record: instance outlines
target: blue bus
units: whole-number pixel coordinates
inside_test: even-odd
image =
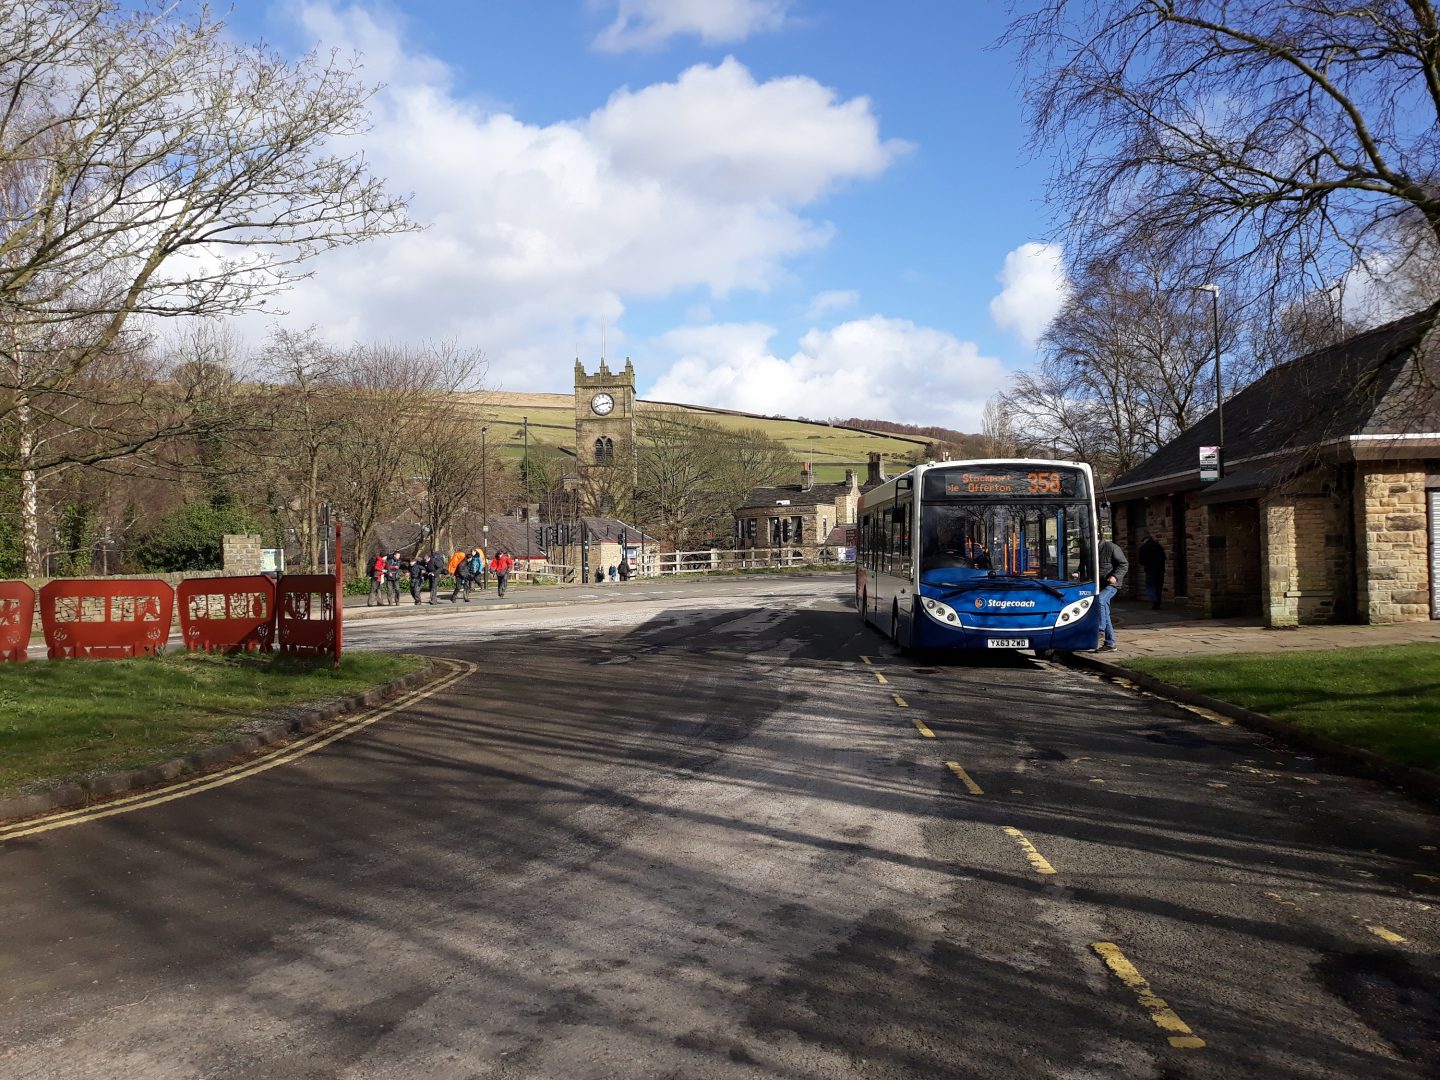
[[[1097,646],[1099,622],[1097,546],[1098,526],[1092,474],[1088,464],[1052,460],[1000,459],[932,463],[919,466],[863,493],[858,507],[856,602],[863,619],[891,635],[902,650],[964,648],[1033,650],[1043,657],[1056,650],[1089,650]]]

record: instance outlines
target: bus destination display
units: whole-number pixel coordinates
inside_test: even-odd
[[[1038,466],[1020,469],[979,467],[962,469],[934,470],[925,475],[925,496],[931,499],[962,498],[1017,499],[1054,498],[1086,498],[1080,472],[1073,470]]]

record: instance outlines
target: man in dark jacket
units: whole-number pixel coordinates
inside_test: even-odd
[[[385,597],[389,606],[398,606],[400,591],[400,579],[404,572],[404,565],[399,552],[393,552],[386,558],[385,575]]]
[[[1147,530],[1137,551],[1137,559],[1142,569],[1145,593],[1151,604],[1152,610],[1159,609],[1163,587],[1167,555],[1164,548]]]
[[[429,604],[434,606],[437,602],[437,596],[440,579],[447,574],[448,558],[441,552],[437,550],[431,552],[427,568],[430,597]]]
[[[1120,546],[1109,539],[1101,543],[1099,549],[1099,589],[1098,599],[1101,615],[1100,632],[1103,638],[1096,652],[1115,651],[1117,644],[1111,614],[1111,601],[1123,584],[1129,564]]]

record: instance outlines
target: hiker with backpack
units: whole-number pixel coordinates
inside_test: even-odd
[[[454,552],[449,562],[449,569],[454,579],[454,585],[450,599],[451,604],[456,602],[463,591],[465,602],[469,603],[469,595],[472,583],[471,560],[470,555],[462,550]]]

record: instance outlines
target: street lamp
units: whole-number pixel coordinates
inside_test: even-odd
[[[1218,311],[1219,285],[1208,283],[1195,287],[1199,291],[1209,292],[1212,297],[1212,318],[1214,349],[1214,365],[1217,425],[1217,443],[1219,454],[1217,473],[1223,477],[1224,471],[1224,440],[1222,383],[1220,338]]]
[[[528,576],[531,566],[531,529],[533,524],[530,518],[531,482],[528,463],[528,416],[524,416],[522,420],[524,435],[523,465],[526,508],[524,517],[526,530],[526,561],[527,585],[529,580]]]
[[[487,441],[488,425],[482,425],[482,550],[484,556],[482,570],[482,591],[488,590],[488,565],[491,555],[488,538],[489,529],[488,518],[488,446]]]

